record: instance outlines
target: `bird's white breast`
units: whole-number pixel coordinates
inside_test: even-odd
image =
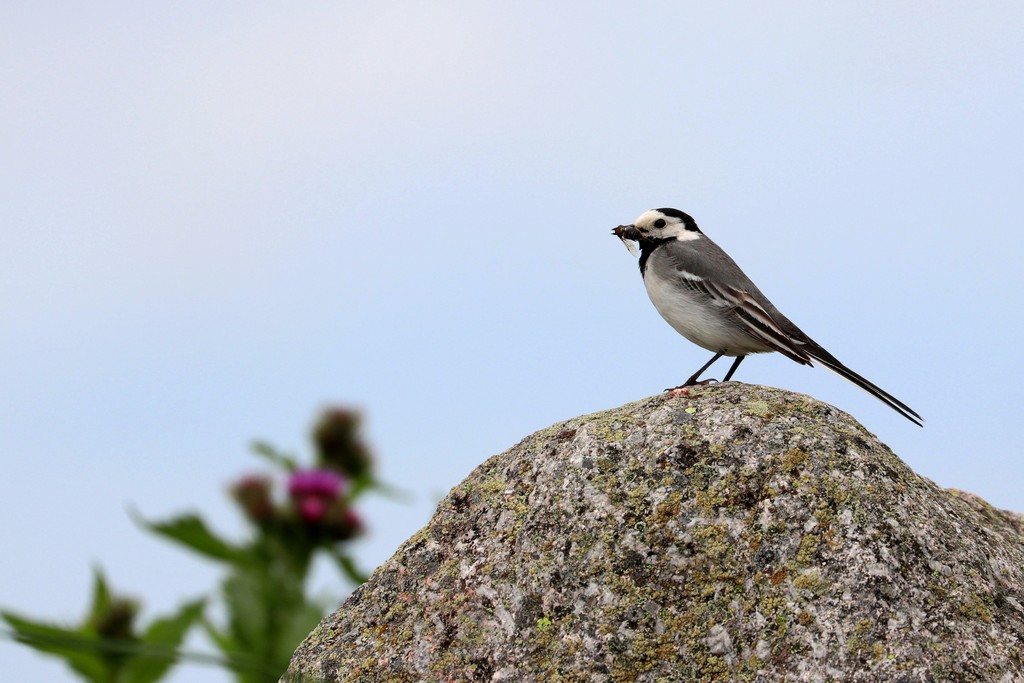
[[[652,268],[649,262],[644,275],[644,284],[650,299],[663,318],[680,334],[692,342],[706,349],[731,355],[741,355],[770,351],[768,347],[745,333],[720,309],[710,303],[706,295],[691,290],[680,283],[678,277],[663,275],[661,268]]]

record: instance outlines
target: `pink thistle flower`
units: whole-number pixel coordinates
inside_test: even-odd
[[[328,509],[328,505],[322,498],[314,496],[307,496],[298,500],[297,505],[300,517],[306,522],[312,524],[317,524],[322,521]]]
[[[335,471],[324,469],[317,470],[304,470],[293,473],[288,483],[288,489],[291,496],[296,499],[301,499],[311,496],[332,500],[340,496],[344,488],[344,479]]]

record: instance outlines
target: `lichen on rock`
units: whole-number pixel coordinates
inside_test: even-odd
[[[809,397],[764,387],[731,383],[701,388],[677,398],[662,395],[561,423],[532,435],[481,465],[443,499],[429,525],[412,537],[302,643],[282,681],[577,681],[581,682],[684,681],[1014,681],[1024,679],[1024,517],[993,508],[972,494],[943,489],[916,474],[850,416]]]

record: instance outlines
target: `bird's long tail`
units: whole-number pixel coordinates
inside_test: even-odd
[[[854,384],[877,398],[907,419],[919,426],[923,426],[923,418],[916,412],[908,406],[871,382],[845,366],[829,353],[820,348],[815,350],[807,349],[806,350],[811,359],[812,365],[826,369]]]

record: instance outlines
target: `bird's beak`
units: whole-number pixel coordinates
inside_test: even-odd
[[[637,250],[633,243],[634,241],[639,242],[639,233],[633,224],[628,225],[620,225],[612,230],[612,234],[620,239],[630,253],[634,257],[638,255]]]
[[[631,225],[621,225],[613,229],[611,232],[621,240],[626,240],[639,241],[640,236],[634,225],[630,224]]]

